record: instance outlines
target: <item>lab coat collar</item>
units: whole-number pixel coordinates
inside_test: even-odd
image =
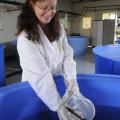
[[[49,51],[51,53],[55,54],[56,53],[54,47],[52,46],[52,42],[49,41],[47,37],[44,33],[40,25],[38,25],[39,27],[40,40],[41,40],[43,45],[45,49]]]

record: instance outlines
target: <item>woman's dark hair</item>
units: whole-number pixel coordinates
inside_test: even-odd
[[[30,1],[34,3],[38,1],[39,0],[27,0],[24,5],[23,4],[22,10],[19,16],[18,17],[17,28],[18,32],[17,30],[17,35],[19,35],[23,30],[27,33],[27,37],[28,39],[33,41],[33,42],[37,41],[35,42],[39,42],[40,36],[38,26],[38,20],[36,16],[30,3]],[[52,42],[60,36],[60,25],[58,17],[58,13],[56,12],[54,16],[50,22],[49,24],[48,22],[48,27],[49,33],[47,33],[47,35],[49,38],[50,42]],[[44,0],[40,0],[42,1]]]

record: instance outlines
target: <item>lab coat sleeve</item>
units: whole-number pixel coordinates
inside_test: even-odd
[[[63,70],[65,75],[68,80],[74,79],[75,81],[76,79],[76,63],[73,58],[73,50],[69,44],[68,43],[65,31],[64,32],[64,28],[63,27],[61,32],[62,34],[62,41],[63,39],[62,44],[64,53],[63,66]]]
[[[23,36],[19,36],[18,39],[17,47],[20,59],[20,64],[22,68],[23,72],[22,76],[23,76],[22,80],[23,79],[29,82],[32,88],[33,88],[37,95],[52,111],[56,111],[61,103],[61,99],[59,94],[58,92],[55,84],[51,73],[47,65],[46,65],[44,57],[41,55],[39,50],[31,41],[27,40],[27,38]]]

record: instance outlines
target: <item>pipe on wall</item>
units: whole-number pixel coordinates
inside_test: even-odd
[[[24,4],[24,3],[19,2],[15,1],[4,0],[0,0],[0,3],[8,4],[15,5],[20,5],[20,6]]]
[[[109,10],[120,10],[120,5],[116,4],[118,5],[113,5],[101,6],[97,6],[93,7],[95,6],[91,7],[83,7],[82,12],[81,10],[81,15],[84,16],[86,15],[88,11],[96,11]]]

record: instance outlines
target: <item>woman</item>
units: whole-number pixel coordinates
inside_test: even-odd
[[[17,23],[18,31],[18,38],[17,47],[20,59],[20,64],[23,71],[22,74],[22,81],[26,81],[27,80],[36,93],[45,104],[53,111],[57,111],[61,114],[63,118],[67,119],[67,110],[62,103],[61,97],[60,96],[56,88],[53,78],[54,75],[61,74],[65,76],[67,80],[68,88],[68,90],[73,91],[74,91],[74,94],[79,94],[79,89],[76,80],[76,64],[73,59],[73,51],[69,45],[68,44],[66,36],[64,29],[59,23],[58,19],[57,6],[57,0],[27,0],[24,5],[22,9],[21,13],[18,18],[18,25]]]

